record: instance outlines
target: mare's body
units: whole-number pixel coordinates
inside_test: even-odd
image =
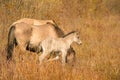
[[[54,38],[58,37],[62,37],[64,34],[63,32],[57,25],[53,20],[38,20],[26,18],[22,18],[24,19],[21,19],[13,23],[10,28],[8,35],[7,53],[7,60],[10,60],[12,57],[13,51],[16,46],[19,46],[21,50],[29,50],[34,52],[38,52],[41,50],[38,50],[38,46],[41,41],[46,38],[50,37],[54,37]],[[73,55],[73,59],[75,56],[75,52],[72,47],[68,50],[68,52]]]

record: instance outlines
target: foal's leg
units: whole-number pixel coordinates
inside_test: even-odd
[[[67,59],[66,54],[67,56],[67,50],[63,51],[62,52],[62,64],[64,67],[65,63],[67,63]]]
[[[60,53],[62,52],[55,52],[56,56],[56,57],[53,58],[48,60],[48,61],[52,61],[60,59]],[[51,54],[53,53],[49,53]],[[51,56],[52,56],[53,55],[51,55]]]
[[[43,51],[43,52],[39,57],[39,61],[41,65],[42,63],[45,58],[49,53],[45,51]]]
[[[50,59],[47,61],[51,61],[58,60],[59,59],[59,55],[55,57],[56,58]]]

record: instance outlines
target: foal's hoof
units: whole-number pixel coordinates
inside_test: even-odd
[[[59,56],[58,56],[54,59],[58,60],[59,58]]]

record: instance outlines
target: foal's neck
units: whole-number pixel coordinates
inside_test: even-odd
[[[73,34],[71,34],[65,37],[64,38],[65,41],[68,45],[69,43],[69,47],[72,43],[73,41]]]

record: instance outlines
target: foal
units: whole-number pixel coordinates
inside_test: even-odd
[[[79,44],[81,44],[82,43],[80,39],[79,38],[78,32],[74,31],[67,34],[67,35],[61,38],[55,38],[49,37],[51,38],[45,38],[47,39],[43,40],[39,46],[40,49],[41,47],[43,51],[43,55],[42,53],[39,58],[40,64],[42,63],[45,57],[53,51],[58,51],[62,53],[62,62],[64,66],[67,61],[66,56],[67,56],[67,52],[73,42],[75,42]],[[56,58],[57,59],[59,59],[58,55]]]

